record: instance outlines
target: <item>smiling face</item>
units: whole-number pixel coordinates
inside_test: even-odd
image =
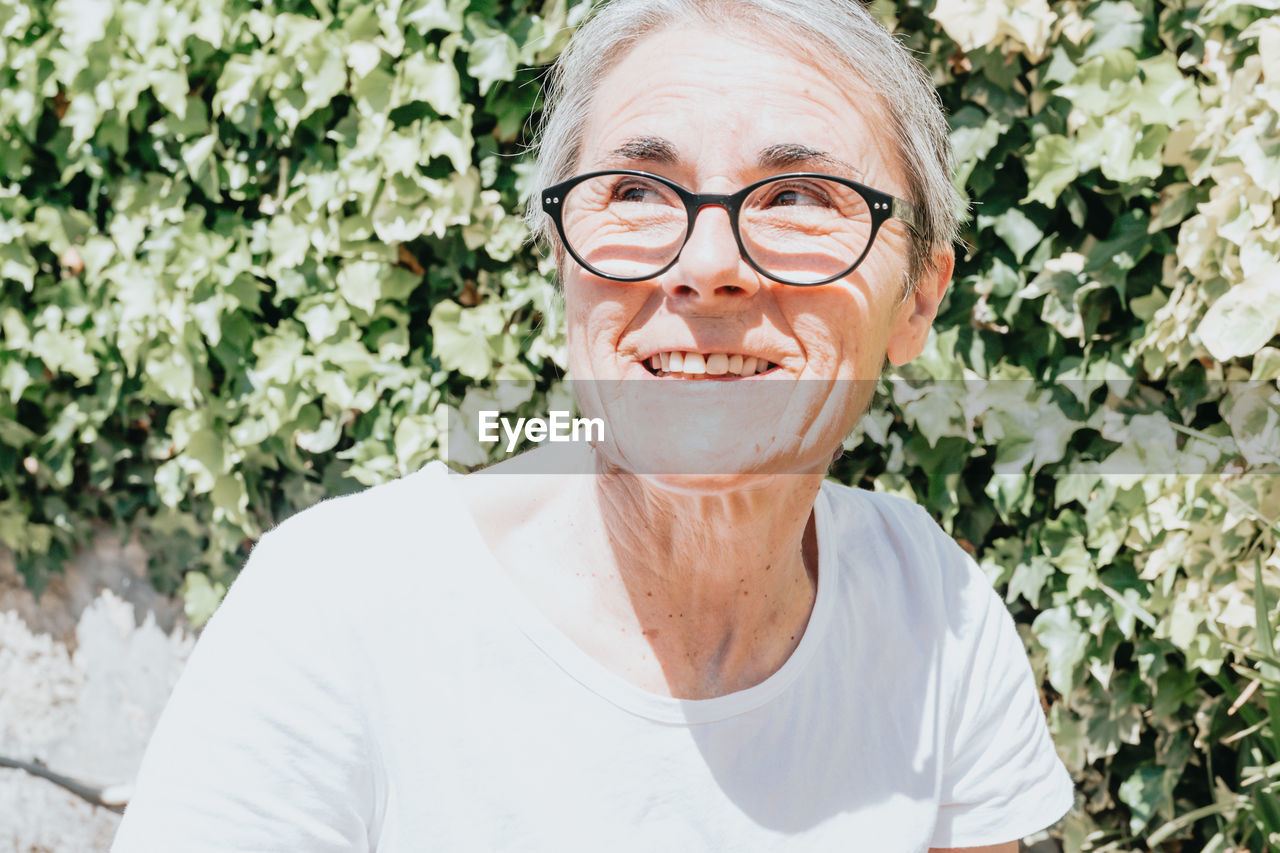
[[[742,258],[723,208],[703,208],[678,261],[658,278],[625,284],[597,277],[567,258],[564,267],[571,372],[578,383],[584,412],[605,418],[622,467],[645,475],[823,472],[837,446],[866,408],[886,359],[901,365],[919,354],[950,273],[949,257],[904,300],[909,230],[895,219],[882,226],[869,253],[854,272],[830,284],[804,288],[777,284],[758,273]],[[776,38],[754,36],[742,29],[684,25],[658,32],[638,44],[602,81],[586,130],[577,172],[629,168],[658,174],[696,192],[728,194],[769,176],[796,171],[819,172],[855,180],[903,199],[908,194],[876,97],[862,85],[781,46]],[[754,358],[757,374],[745,376]]]

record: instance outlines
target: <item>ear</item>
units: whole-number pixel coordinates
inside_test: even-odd
[[[949,248],[934,255],[932,267],[924,272],[911,292],[895,310],[892,331],[888,342],[887,357],[893,365],[900,366],[916,358],[922,351],[927,341],[929,332],[951,280],[954,266],[954,254]]]

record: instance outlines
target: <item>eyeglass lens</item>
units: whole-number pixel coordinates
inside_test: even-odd
[[[866,201],[856,190],[836,182],[817,178],[785,178],[757,187],[741,205],[738,224],[743,246],[752,263],[779,279],[796,284],[811,284],[845,273],[863,254],[871,235],[872,217]],[[684,201],[667,185],[641,176],[607,174],[578,183],[565,197],[562,217],[565,238],[576,255],[599,274],[621,278],[641,278],[658,272],[678,255],[689,227]]]

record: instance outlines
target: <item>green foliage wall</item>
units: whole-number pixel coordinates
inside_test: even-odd
[[[538,70],[563,46],[583,4],[449,0],[266,1],[0,0],[0,539],[37,589],[101,518],[142,537],[155,559],[154,581],[184,593],[194,619],[208,617],[252,541],[271,524],[322,497],[389,480],[441,455],[450,416],[476,405],[498,379],[535,380],[537,395],[508,405],[544,410],[564,371],[562,330],[547,263],[527,251],[517,212],[530,184],[520,145],[538,101]],[[1193,850],[1280,844],[1280,667],[1273,635],[1280,589],[1280,484],[1274,476],[1280,322],[1280,25],[1274,0],[923,1],[872,6],[929,65],[951,115],[959,179],[975,203],[953,289],[928,352],[891,382],[834,472],[843,481],[914,495],[978,556],[1015,611],[1040,676],[1055,737],[1079,784],[1079,804],[1057,832],[1071,849]],[[1198,459],[1205,476],[1174,475]]]

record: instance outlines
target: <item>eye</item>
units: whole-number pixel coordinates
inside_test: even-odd
[[[612,193],[612,200],[622,202],[659,203],[664,199],[659,187],[650,182],[638,180],[627,180],[618,182]]]
[[[828,193],[824,192],[821,187],[806,183],[788,183],[770,187],[763,206],[770,207],[815,206],[826,207],[831,207],[831,200]]]

